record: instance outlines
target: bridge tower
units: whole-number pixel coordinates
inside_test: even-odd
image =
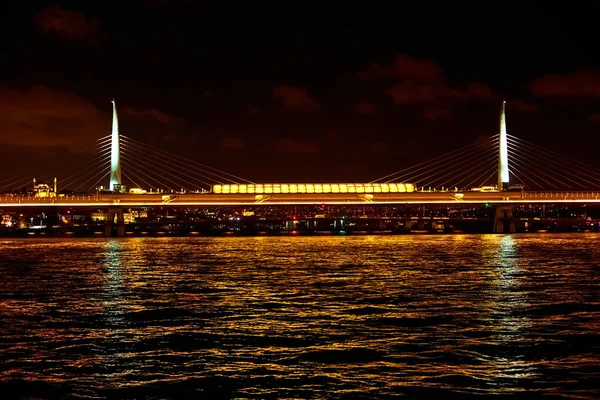
[[[508,155],[507,136],[505,112],[506,101],[504,100],[502,104],[500,116],[500,129],[499,146],[498,169],[498,191],[500,192],[508,189],[509,185]],[[515,233],[515,225],[511,206],[499,204],[495,208],[494,226],[493,231],[496,233]]]
[[[502,104],[500,116],[499,158],[498,171],[498,191],[503,191],[508,189],[509,181],[508,156],[507,141],[507,135],[506,124],[505,111],[506,101],[504,100]]]
[[[121,170],[120,155],[120,142],[118,128],[118,119],[116,109],[116,105],[114,99],[112,100],[113,110],[112,130],[111,149],[111,162],[110,179],[109,190],[117,192],[122,192]]]
[[[107,218],[105,224],[105,236],[113,236],[113,233],[116,233],[116,236],[121,237],[125,236],[126,228],[125,230],[124,215],[123,208],[118,206],[108,207],[108,211]],[[113,232],[113,227],[117,227],[116,232]]]

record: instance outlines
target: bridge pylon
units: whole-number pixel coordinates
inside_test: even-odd
[[[117,226],[116,236],[121,237],[125,237],[125,228],[124,215],[123,208],[119,206],[112,206],[108,208],[108,212],[106,221],[105,226],[105,236],[113,236],[113,227]]]
[[[496,233],[516,233],[515,223],[513,215],[512,208],[510,205],[497,205],[495,210],[495,214],[493,232]]]
[[[503,191],[508,189],[509,181],[508,154],[508,150],[506,122],[505,112],[506,100],[504,100],[502,104],[500,116],[500,124],[499,145],[498,168],[498,191]]]
[[[120,142],[118,126],[118,120],[115,101],[112,99],[113,111],[112,129],[111,144],[111,162],[110,177],[109,190],[116,192],[122,192],[124,187],[123,188],[121,177],[120,148]]]

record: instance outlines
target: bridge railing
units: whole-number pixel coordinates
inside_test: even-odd
[[[81,201],[79,202],[91,202],[98,201],[97,196],[92,194],[78,195],[68,195],[52,197],[37,197],[29,195],[1,194],[0,195],[0,203],[59,203],[64,202],[64,203]]]
[[[528,191],[523,193],[522,198],[539,199],[547,198],[550,199],[559,199],[563,200],[578,199],[593,199],[595,200],[600,199],[600,191],[536,191],[534,192]]]

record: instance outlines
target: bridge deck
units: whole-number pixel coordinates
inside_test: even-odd
[[[156,206],[168,204],[185,206],[202,205],[253,205],[262,204],[266,205],[283,204],[420,204],[442,204],[481,203],[499,204],[516,203],[563,203],[600,202],[600,192],[568,192],[564,191],[548,192],[455,192],[442,192],[382,193],[375,193],[371,195],[359,194],[279,194],[265,195],[243,194],[216,194],[212,193],[192,194],[184,193],[162,194],[124,194],[106,193],[83,195],[69,195],[50,198],[40,198],[6,194],[0,195],[0,207],[31,206],[107,206],[117,204],[125,206]]]

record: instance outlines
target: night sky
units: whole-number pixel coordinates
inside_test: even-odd
[[[260,7],[258,2],[233,3],[217,8],[200,1],[57,1],[49,3],[32,1],[3,5],[2,44],[0,52],[0,135],[3,176],[30,168],[48,171],[75,168],[87,158],[95,140],[111,132],[111,98],[117,99],[121,134],[255,181],[367,181],[497,133],[501,100],[506,97],[508,133],[597,166],[600,125],[600,56],[597,43],[597,5],[571,11],[562,6],[538,8],[519,2],[489,2],[476,7],[403,2],[341,3],[324,7],[324,2],[290,2]]]

